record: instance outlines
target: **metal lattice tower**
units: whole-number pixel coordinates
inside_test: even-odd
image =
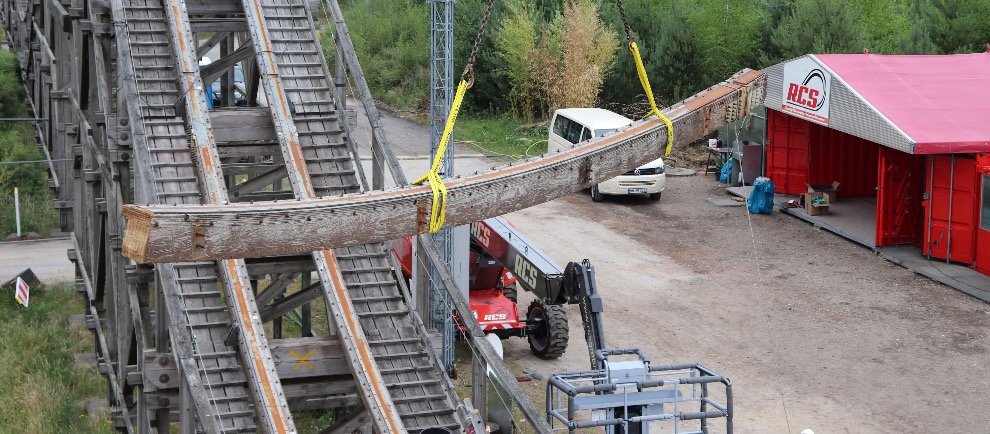
[[[453,97],[453,0],[430,0],[430,25],[431,33],[430,56],[430,108],[431,130],[431,158],[436,155]],[[453,322],[450,314],[451,302],[445,292],[435,284],[436,274],[435,270],[430,270],[429,294],[429,308],[432,326],[441,332],[443,337],[442,359],[449,373],[453,370]],[[451,229],[444,229],[433,237],[435,242],[448,266],[452,263],[454,251],[453,245],[454,239]],[[454,156],[453,135],[450,136],[450,145],[446,148],[440,176],[447,177],[453,175],[453,160]]]

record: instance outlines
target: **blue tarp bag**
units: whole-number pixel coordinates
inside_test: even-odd
[[[733,159],[730,157],[722,167],[720,171],[719,182],[724,184],[728,184],[730,175],[732,171],[733,165]]]
[[[754,181],[752,190],[747,201],[747,207],[750,214],[772,214],[773,210],[774,200],[775,186],[769,178],[765,177],[757,177]]]

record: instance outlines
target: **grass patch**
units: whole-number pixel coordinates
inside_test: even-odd
[[[84,329],[68,327],[69,314],[83,312],[82,301],[77,294],[62,286],[45,287],[38,286],[31,289],[30,307],[24,308],[14,302],[11,291],[4,290],[0,299],[0,322],[4,325],[0,338],[0,431],[32,433],[113,433],[109,420],[91,421],[82,406],[86,399],[104,397],[106,392],[106,382],[95,370],[76,366],[73,360],[73,354],[92,350],[92,334]]]
[[[547,125],[543,123],[525,125],[520,123],[507,114],[502,114],[489,117],[478,117],[466,114],[458,118],[454,135],[457,142],[471,146],[486,155],[501,161],[514,161],[545,153],[547,149]]]

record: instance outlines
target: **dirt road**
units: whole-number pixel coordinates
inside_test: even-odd
[[[696,177],[668,178],[668,190],[658,203],[618,197],[596,205],[585,195],[575,195],[509,215],[512,222],[560,264],[589,257],[595,265],[599,287],[604,296],[607,340],[610,347],[640,346],[655,363],[700,361],[732,378],[735,392],[737,433],[796,433],[809,426],[817,433],[865,433],[990,432],[990,338],[990,305],[882,260],[872,252],[785,215],[752,216],[752,232],[743,207],[717,208],[703,199],[725,195],[711,177]],[[561,360],[548,362],[532,357],[524,339],[506,340],[506,358],[543,375],[556,371],[588,369],[577,307],[569,307],[571,347]]]
[[[0,283],[4,282],[28,268],[32,270],[42,283],[47,284],[68,283],[74,281],[74,266],[68,259],[66,252],[73,247],[71,239],[53,239],[46,240],[0,243]]]

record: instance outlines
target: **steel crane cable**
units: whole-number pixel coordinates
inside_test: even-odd
[[[637,45],[633,37],[632,30],[625,13],[622,0],[616,0],[619,11],[624,27],[629,48],[634,60],[638,76],[643,89],[650,106],[650,111],[647,115],[656,115],[666,126],[667,138],[664,156],[669,156],[672,149],[674,136],[673,125],[670,119],[663,114],[657,107],[647,73],[644,65]]]
[[[444,226],[447,197],[447,189],[443,182],[439,172],[463,99],[466,91],[474,85],[474,76],[473,67],[480,44],[489,20],[494,0],[488,0],[479,29],[477,33],[466,65],[462,73],[445,125],[442,135],[431,166],[428,172],[411,183],[417,185],[428,181],[433,195],[431,210],[429,230],[431,234],[439,231]]]

